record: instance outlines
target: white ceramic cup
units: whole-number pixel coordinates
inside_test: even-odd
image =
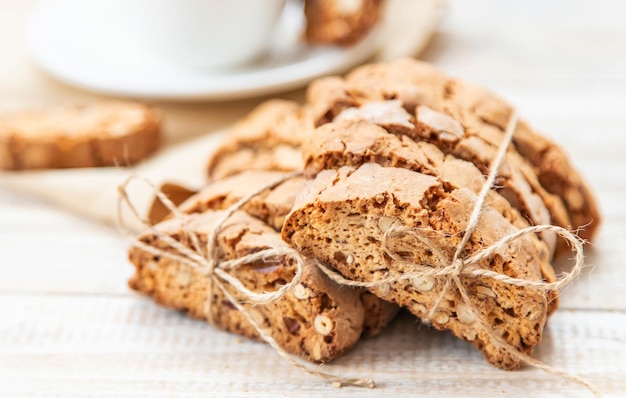
[[[272,38],[272,34],[285,5],[286,0],[107,0],[107,6],[113,8],[122,29],[145,50],[153,56],[170,64],[199,68],[218,69],[241,65],[251,61],[265,51]]]

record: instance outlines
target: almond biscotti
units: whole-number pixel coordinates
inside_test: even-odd
[[[161,117],[157,111],[141,104],[122,102],[106,102],[83,106],[68,106],[39,111],[26,111],[0,116],[0,169],[13,170],[113,166],[125,166],[139,162],[156,151],[160,143]]]
[[[238,173],[244,170],[288,171],[301,170],[302,164],[300,147],[303,138],[314,127],[308,110],[291,101],[281,100],[271,100],[261,104],[228,132],[228,136],[225,141],[215,152],[210,159],[207,172],[210,180],[215,180]]]
[[[415,129],[403,130],[436,144],[444,151],[473,162],[485,172],[503,138],[505,126],[512,114],[512,107],[500,98],[486,90],[449,77],[433,66],[413,60],[406,59],[386,64],[371,64],[356,69],[343,79],[339,78],[320,79],[309,87],[307,95],[317,126],[333,120],[344,110],[369,103],[397,99],[415,119]],[[552,224],[575,228],[586,227],[581,233],[581,237],[591,240],[601,219],[593,196],[581,177],[573,168],[564,153],[557,145],[535,132],[524,121],[517,123],[512,146],[506,157],[512,169],[517,169],[531,190],[541,197],[551,214]]]
[[[266,223],[278,232],[282,229],[285,217],[292,209],[296,196],[302,191],[305,182],[303,178],[298,176],[285,179],[290,173],[256,170],[252,170],[214,181],[179,206],[181,212],[191,214],[214,210],[224,210],[253,193],[276,182],[282,181],[270,189],[266,189],[254,196],[243,206],[242,210]],[[360,299],[363,304],[365,312],[363,331],[364,336],[373,336],[379,334],[394,318],[399,310],[399,306],[380,299],[363,289],[359,289]]]
[[[306,255],[320,259],[351,280],[370,282],[409,273],[418,265],[441,268],[449,265],[456,247],[460,242],[477,197],[471,189],[446,187],[435,177],[397,167],[383,167],[374,163],[366,163],[357,168],[343,167],[337,170],[324,170],[308,183],[285,222],[282,233],[283,239]],[[488,336],[492,332],[520,352],[529,354],[540,341],[548,312],[548,297],[546,293],[529,288],[514,286],[484,277],[460,277],[472,303],[464,303],[457,288],[451,288],[438,307],[431,324],[438,329],[449,329],[457,336],[469,342],[482,351],[489,362],[504,369],[512,369],[521,365],[517,358]],[[529,281],[541,281],[543,264],[550,261],[537,236],[526,235],[475,266]],[[377,296],[400,304],[422,319],[426,319],[437,298],[441,294],[445,277],[426,277],[419,280],[402,280],[368,288]],[[485,204],[478,226],[461,254],[466,257],[518,230],[497,211]],[[406,227],[413,231],[391,235],[384,248],[385,234],[392,226]],[[468,304],[477,309],[477,315],[470,310]]]
[[[393,134],[407,136],[413,140],[429,142],[438,146],[443,152],[471,162],[477,166],[482,172],[487,173],[491,161],[497,151],[498,147],[488,144],[473,136],[466,137],[466,131],[461,123],[449,116],[419,104],[424,99],[418,90],[410,90],[410,86],[398,85],[394,91],[399,99],[385,100],[377,97],[382,94],[377,91],[370,94],[380,101],[363,102],[361,106],[352,101],[353,106],[345,107],[351,101],[345,100],[346,92],[339,89],[346,83],[336,78],[318,81],[313,87],[313,91],[331,92],[344,99],[338,102],[344,110],[335,116],[336,109],[327,113],[318,123],[327,123],[333,120],[366,120],[380,125]],[[545,191],[531,168],[512,148],[507,153],[505,160],[499,171],[496,185],[500,194],[534,224],[554,224],[568,227],[571,223],[560,198]],[[556,243],[555,234],[546,233],[546,240],[552,250]],[[313,108],[317,108],[322,104],[330,100],[327,98]]]
[[[406,87],[398,84],[399,97],[404,99],[385,100],[380,98],[381,92],[366,93],[375,97],[370,101],[367,97],[360,97],[356,103],[353,99],[351,107],[345,107],[348,102],[345,98],[339,101],[344,109],[336,115],[339,108],[326,113],[317,123],[325,123],[337,119],[368,120],[382,125],[391,133],[408,136],[417,141],[425,141],[433,143],[446,153],[471,162],[486,173],[498,147],[483,140],[479,137],[466,134],[468,130],[454,118],[420,104],[420,101],[428,101],[419,91],[406,91]],[[501,194],[505,197],[526,217],[536,224],[553,224],[569,227],[571,223],[569,216],[560,198],[547,192],[540,184],[536,175],[530,166],[514,149],[510,149],[500,170],[496,184]],[[321,80],[313,87],[313,91],[341,93],[336,85],[346,85],[343,81],[335,79]],[[328,85],[333,86],[332,89],[324,87]],[[326,98],[322,103],[332,100]]]
[[[302,281],[279,299],[269,304],[249,305],[242,295],[228,283],[224,282],[226,290],[239,301],[257,323],[268,332],[284,350],[309,360],[319,362],[329,361],[352,347],[358,341],[363,329],[364,310],[357,290],[340,286],[329,280],[317,267],[307,260],[304,264]],[[188,312],[191,316],[202,319],[212,319],[216,326],[247,337],[258,339],[259,334],[243,313],[239,312],[221,289],[214,285],[209,296],[210,277],[203,269],[162,254],[154,254],[135,244],[129,251],[129,258],[137,270],[128,283],[133,289],[153,297],[159,304]],[[267,248],[287,248],[278,233],[261,221],[239,210],[224,223],[217,236],[218,250],[217,261],[237,259]],[[221,211],[209,211],[191,215],[184,227],[179,219],[170,219],[155,226],[158,234],[146,232],[138,240],[152,247],[171,254],[181,254],[162,238],[163,233],[189,248],[193,248],[190,232],[198,238],[203,255],[206,256],[208,237],[222,215]],[[293,279],[296,269],[293,259],[284,254],[263,260],[251,261],[228,272],[255,293],[272,292]]]
[[[400,167],[437,178],[448,189],[467,188],[478,194],[485,182],[485,177],[472,163],[444,154],[437,146],[421,141],[416,142],[404,135],[395,135],[388,132],[385,128],[365,120],[350,120],[338,118],[337,121],[323,125],[315,130],[302,146],[305,162],[305,174],[311,177],[326,169],[338,169],[344,166],[357,167],[365,163],[372,162],[387,167]],[[521,229],[529,227],[528,221],[505,199],[494,191],[490,191],[485,202],[500,214],[515,227]],[[541,256],[551,258],[555,245],[555,234],[542,234],[542,242],[536,242],[537,249],[542,252]],[[548,282],[553,282],[557,279],[554,270],[549,262],[541,262],[543,278]],[[558,301],[556,291],[550,299],[550,313],[556,309]]]

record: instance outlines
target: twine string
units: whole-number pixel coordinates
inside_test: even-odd
[[[147,179],[135,176],[128,177],[126,181],[118,187],[119,193],[117,211],[117,219],[119,228],[131,241],[133,245],[149,253],[182,263],[202,272],[208,279],[207,294],[204,311],[208,321],[214,325],[213,293],[216,286],[241,314],[242,313],[264,342],[271,346],[280,356],[294,366],[308,373],[332,382],[335,387],[348,386],[375,388],[375,382],[369,378],[349,378],[317,370],[285,351],[265,328],[257,322],[243,303],[227,289],[226,285],[245,298],[248,304],[257,305],[269,304],[281,298],[300,282],[303,274],[304,258],[295,250],[289,247],[272,247],[234,259],[218,261],[219,255],[218,235],[223,225],[234,213],[242,208],[252,199],[264,191],[275,187],[302,173],[293,173],[284,176],[240,199],[221,214],[208,237],[206,252],[202,250],[199,237],[189,226],[189,217],[180,211],[172,201]],[[147,218],[141,216],[128,196],[128,187],[134,180],[140,180],[152,187],[155,195],[181,224],[184,236],[189,238],[192,249],[152,225]],[[295,274],[291,280],[274,291],[258,293],[250,290],[238,279],[229,272],[241,266],[259,261],[266,261],[282,257],[289,259],[295,266]],[[122,209],[125,205],[131,212],[132,216],[139,220],[147,230],[169,246],[174,252],[158,248],[141,241],[131,233],[125,223]]]
[[[485,324],[476,307],[471,304],[468,291],[461,281],[462,277],[485,277],[508,285],[535,289],[544,292],[560,290],[577,278],[584,266],[583,241],[576,235],[562,227],[551,225],[538,225],[521,229],[502,238],[493,244],[464,258],[463,251],[478,226],[487,195],[493,189],[495,180],[505,158],[518,122],[518,113],[514,111],[507,125],[503,140],[489,168],[490,172],[478,195],[461,240],[451,259],[432,241],[432,234],[437,231],[410,228],[393,224],[385,233],[382,242],[383,250],[395,260],[409,265],[415,270],[368,282],[350,280],[316,260],[317,267],[336,283],[353,287],[374,288],[389,284],[428,276],[440,278],[445,277],[442,289],[424,320],[430,324],[451,288],[456,289],[480,328],[486,333],[492,343],[518,361],[585,386],[597,397],[601,396],[600,392],[591,384],[582,378],[550,366],[519,351],[509,343],[498,336]],[[154,187],[155,194],[181,223],[191,243],[192,249],[150,225],[147,219],[141,217],[128,197],[126,186],[136,177],[132,177],[119,187],[118,224],[128,234],[128,229],[124,226],[121,208],[123,202],[130,208],[132,215],[177,253],[172,253],[144,243],[133,237],[133,243],[147,252],[166,257],[203,271],[209,278],[210,283],[207,298],[206,315],[212,323],[212,292],[215,287],[219,288],[227,299],[241,312],[255,329],[262,340],[270,345],[282,357],[295,366],[309,373],[331,381],[337,386],[348,385],[372,388],[376,385],[371,379],[346,378],[312,369],[286,352],[267,331],[251,315],[244,305],[226,288],[225,283],[253,304],[266,304],[280,298],[301,280],[304,261],[298,252],[290,248],[270,248],[232,260],[218,261],[218,235],[224,222],[253,198],[265,190],[270,189],[302,173],[293,173],[246,196],[223,212],[214,228],[210,231],[206,253],[202,251],[199,239],[187,226],[188,218],[164,194]],[[525,235],[545,232],[552,231],[567,241],[571,246],[575,263],[570,271],[560,276],[555,282],[537,281],[516,278],[478,267],[478,264]],[[252,261],[267,260],[281,255],[290,258],[296,265],[296,274],[292,280],[274,292],[255,293],[249,290],[235,277],[228,272]],[[436,268],[429,264],[423,264],[405,260],[391,250],[389,242],[396,237],[409,234],[426,246],[444,266]]]

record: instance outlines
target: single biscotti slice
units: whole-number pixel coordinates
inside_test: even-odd
[[[435,177],[448,189],[467,188],[478,194],[486,180],[482,173],[471,163],[443,153],[437,146],[421,141],[416,142],[404,135],[398,136],[390,133],[382,127],[365,120],[349,120],[337,118],[337,121],[323,125],[315,130],[303,145],[303,154],[305,161],[305,174],[311,177],[326,169],[338,169],[344,166],[357,167],[364,163],[373,162],[386,167],[399,167]],[[486,203],[498,212],[515,227],[521,229],[529,227],[528,221],[504,198],[492,189],[486,199]],[[532,240],[537,250],[543,253],[542,257],[551,257],[555,247],[555,234],[541,234],[543,241]],[[557,279],[554,270],[549,262],[542,262],[542,273],[547,282],[553,282]],[[557,308],[557,296],[556,291],[550,301],[550,313]]]
[[[245,170],[261,170],[292,171],[301,169],[301,155],[300,148],[302,139],[313,126],[308,111],[292,101],[280,100],[270,100],[260,105],[228,131],[227,138],[214,153],[208,165],[208,177],[213,180],[236,174]]]
[[[356,1],[334,0],[305,0],[304,10],[306,21],[305,37],[308,42],[316,44],[326,44],[348,46],[356,43],[367,34],[380,19],[384,0],[368,0]]]
[[[301,282],[279,299],[269,304],[250,305],[229,283],[224,282],[227,291],[240,301],[256,322],[260,323],[285,351],[312,361],[323,362],[329,361],[348,350],[358,341],[363,329],[364,310],[357,290],[339,286],[322,274],[316,266],[307,260],[304,264],[304,273]],[[228,331],[255,339],[259,338],[259,333],[215,284],[208,298],[210,278],[201,270],[181,261],[151,253],[136,245],[129,250],[129,258],[137,270],[128,283],[132,288],[150,296],[159,304],[188,312],[191,316],[202,319],[213,319],[216,325]],[[236,259],[269,248],[287,248],[277,232],[259,220],[243,212],[237,212],[222,225],[217,237],[219,251],[217,261]],[[258,293],[275,291],[294,277],[296,269],[293,260],[284,255],[248,263],[229,272],[247,288]],[[180,220],[172,219],[156,225],[157,231],[173,238],[189,248],[193,247],[189,238],[189,232],[194,233],[199,239],[202,250],[206,252],[208,237],[223,212],[209,212],[191,215],[183,230]],[[138,237],[141,242],[168,253],[179,253],[155,233],[148,232]],[[207,313],[209,307],[212,314]]]
[[[277,181],[283,180],[289,173],[255,170],[251,170],[212,182],[195,195],[187,200],[178,207],[184,213],[200,213],[210,210],[224,210],[235,204],[241,199]],[[272,188],[264,190],[252,198],[242,209],[251,215],[266,223],[277,231],[281,231],[286,215],[291,211],[296,197],[302,190],[304,186],[304,180],[301,176],[288,179]],[[379,334],[397,314],[399,309],[397,305],[382,300],[363,289],[359,289],[360,297],[365,309],[364,330],[364,335],[371,336]]]
[[[357,168],[343,167],[338,170],[324,170],[308,183],[285,222],[282,233],[284,240],[307,256],[313,256],[323,261],[351,280],[373,282],[410,273],[420,264],[440,268],[448,266],[465,229],[476,200],[474,192],[468,189],[448,189],[434,177],[399,168],[386,168],[374,163],[368,163]],[[432,322],[433,327],[451,330],[455,335],[469,342],[482,351],[489,362],[504,369],[512,369],[522,365],[518,359],[489,336],[493,333],[519,351],[529,355],[540,341],[548,310],[548,294],[537,290],[510,285],[488,278],[461,275],[461,282],[468,293],[471,302],[465,303],[454,286],[441,301]],[[525,236],[473,266],[532,281],[542,281],[542,262],[548,262],[547,254],[540,252],[530,236]],[[441,293],[446,276],[385,283],[368,289],[379,297],[396,302],[424,320]],[[485,204],[477,227],[461,254],[465,258],[518,230],[497,211]],[[392,226],[405,227],[415,231],[391,234],[386,246],[395,256],[390,256],[383,246],[384,235]]]
[[[114,166],[125,166],[139,162],[156,151],[160,143],[161,116],[157,111],[141,104],[125,102],[105,102],[82,106],[66,106],[37,111],[24,111],[0,116],[0,169],[13,170]]]
[[[408,111],[413,113],[417,105],[422,105],[452,118],[463,126],[468,137],[475,137],[471,144],[479,150],[500,145],[508,122],[512,114],[513,107],[501,98],[488,90],[450,77],[440,70],[429,64],[410,59],[402,59],[394,62],[372,64],[357,68],[343,79],[335,78],[323,79],[309,86],[307,97],[311,105],[316,126],[329,121],[347,108],[361,105],[366,102],[399,99]],[[545,201],[552,213],[553,223],[566,227],[570,226],[574,228],[585,227],[580,233],[582,238],[592,239],[601,220],[598,208],[592,193],[582,177],[575,169],[562,149],[549,139],[533,130],[523,119],[517,124],[512,146],[521,156],[527,165],[520,170],[531,186]],[[550,197],[540,191],[544,190],[556,196]],[[570,222],[566,223],[561,213],[565,213]]]

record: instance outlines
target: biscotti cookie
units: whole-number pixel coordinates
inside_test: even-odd
[[[345,46],[354,44],[366,35],[381,18],[384,0],[305,0],[304,12],[306,19],[306,25],[305,36],[307,41],[314,44],[320,44],[341,45]]]
[[[137,103],[115,102],[106,102],[83,106],[68,106],[38,111],[24,111],[0,116],[0,169],[13,170],[113,166],[124,166],[136,163],[155,152],[160,142],[161,117],[155,110]]]
[[[400,82],[382,86],[375,78],[370,86],[365,83],[365,77],[361,76],[354,92],[348,92],[348,82],[333,78],[322,80],[311,86],[311,102],[319,98],[319,103],[312,105],[318,126],[339,118],[359,119],[363,118],[381,124],[381,116],[387,123],[384,127],[392,133],[408,135],[415,140],[424,140],[435,144],[445,152],[473,163],[486,174],[498,147],[473,134],[474,130],[467,128],[455,119],[445,114],[434,110],[420,103],[439,103],[442,99],[408,83],[404,85]],[[533,168],[511,147],[500,170],[496,186],[500,187],[500,193],[505,197],[526,217],[536,224],[554,224],[566,227],[571,227],[570,218],[560,198],[547,192],[541,185]],[[338,96],[334,102],[328,92]]]
[[[210,210],[225,210],[243,198],[275,182],[283,180],[289,173],[256,170],[252,170],[214,181],[179,206],[179,210],[184,213],[200,213]],[[277,185],[271,189],[267,189],[250,199],[243,208],[247,213],[266,223],[277,231],[281,230],[286,215],[291,211],[296,197],[302,190],[304,186],[304,179],[300,177],[292,177]],[[395,316],[399,310],[398,306],[380,299],[363,289],[359,289],[365,312],[363,331],[364,336],[371,336],[379,334]]]
[[[303,156],[305,160],[305,175],[313,177],[325,169],[338,169],[344,166],[357,167],[364,163],[373,162],[386,167],[399,167],[435,177],[448,189],[468,188],[478,195],[485,181],[485,176],[471,163],[442,153],[437,146],[421,141],[416,142],[404,135],[398,136],[390,133],[379,125],[363,120],[342,120],[338,117],[336,122],[329,123],[317,128],[305,142],[303,146]],[[486,199],[487,205],[496,210],[516,228],[521,229],[529,227],[528,221],[505,199],[494,191],[490,191]],[[555,234],[542,234],[543,242],[537,242],[537,248],[542,252],[541,257],[551,257],[555,243]],[[542,275],[547,282],[553,282],[557,279],[550,262],[542,262]],[[550,301],[550,312],[554,311],[557,306],[556,291]]]
[[[222,282],[228,292],[239,300],[256,322],[260,323],[285,351],[315,362],[330,361],[352,347],[362,334],[364,310],[357,290],[337,285],[320,272],[310,261],[305,261],[302,281],[279,299],[268,304],[251,305],[228,283]],[[208,298],[210,277],[202,270],[164,255],[153,254],[136,245],[129,250],[129,258],[137,270],[128,283],[132,288],[154,298],[159,304],[188,312],[191,316],[202,319],[212,319],[215,325],[231,332],[255,339],[259,338],[258,332],[215,283]],[[269,248],[287,248],[278,233],[259,220],[243,212],[237,212],[224,223],[217,236],[218,250],[218,261],[233,260]],[[228,272],[243,283],[245,287],[256,293],[271,292],[293,279],[296,269],[293,260],[284,255],[264,260],[253,261]],[[223,213],[209,211],[201,214],[190,215],[188,223],[183,227],[180,220],[172,219],[156,225],[156,230],[171,237],[191,249],[193,245],[189,237],[190,232],[196,235],[202,248],[206,250],[209,235]],[[148,232],[138,238],[141,242],[168,253],[180,254],[155,233]]]
[[[253,197],[243,206],[242,210],[259,219],[278,231],[282,228],[284,218],[291,210],[297,194],[302,190],[304,183],[303,178],[297,176],[286,179],[290,173],[274,171],[250,170],[216,180],[211,182],[196,194],[192,196],[179,206],[180,211],[187,214],[203,212],[209,210],[224,210],[233,205],[241,199],[276,182],[285,180],[271,189],[266,189]]]
[[[419,132],[429,136],[429,140],[454,151],[456,156],[466,156],[468,161],[472,157],[485,164],[480,168],[488,167],[489,159],[502,142],[505,126],[512,114],[512,107],[500,98],[486,90],[449,77],[441,71],[430,65],[412,60],[406,59],[386,64],[373,64],[355,69],[343,79],[335,78],[323,79],[310,85],[307,97],[314,111],[315,124],[319,125],[332,120],[346,108],[360,106],[367,102],[397,99],[401,101],[408,112],[420,114],[415,107],[422,105],[422,116],[427,117],[431,110],[450,117],[463,127],[464,140],[450,142],[438,136],[437,130],[425,128]],[[592,239],[601,219],[593,196],[581,177],[573,168],[562,150],[554,143],[530,129],[527,123],[520,121],[517,125],[508,159],[516,165],[532,190],[539,194],[550,210],[553,224],[574,228],[587,227],[579,234],[586,239]],[[556,195],[547,195],[546,191]]]
[[[431,136],[435,135],[440,138],[434,141],[441,150],[465,160],[469,160],[487,175],[491,159],[495,157],[496,149],[483,145],[473,137],[463,140],[464,130],[462,125],[448,116],[429,109],[426,114],[423,104],[417,107],[419,119],[417,119],[403,108],[399,99],[367,103],[358,108],[349,108],[340,113],[334,120],[365,120],[383,127],[390,133],[405,137],[418,142],[432,142]],[[499,194],[504,197],[532,223],[538,225],[549,224],[553,221],[559,225],[569,225],[569,220],[564,209],[556,210],[552,205],[550,213],[546,201],[559,203],[558,199],[542,190],[535,175],[517,159],[511,159],[517,155],[513,150],[500,167],[496,184]],[[556,235],[550,231],[543,234],[552,255],[556,244]],[[534,181],[533,187],[544,195],[539,196],[527,182]],[[527,169],[528,179],[521,173]],[[550,218],[555,214],[555,219]]]
[[[412,272],[418,264],[441,268],[449,265],[476,201],[476,196],[472,190],[447,188],[434,177],[400,168],[386,168],[374,163],[367,163],[357,168],[343,167],[338,170],[324,170],[308,183],[285,222],[282,233],[283,239],[306,255],[320,259],[351,280],[371,282]],[[490,278],[461,276],[461,282],[467,290],[471,303],[464,303],[456,287],[449,289],[432,320],[433,326],[439,329],[449,329],[457,336],[470,342],[483,352],[489,362],[505,370],[521,366],[519,359],[490,338],[489,333],[494,333],[520,352],[529,354],[540,341],[548,310],[548,294],[537,290],[510,285]],[[542,253],[540,241],[536,236],[527,235],[473,266],[532,281],[542,281],[542,263],[548,262],[547,253]],[[425,277],[418,280],[402,280],[369,288],[376,296],[399,303],[424,320],[442,291],[444,279],[451,276]],[[518,230],[497,211],[485,204],[477,227],[461,255],[467,257]],[[387,242],[388,253],[383,246],[384,234],[395,225],[411,229],[413,233],[393,234]],[[475,308],[480,320],[476,319],[469,306]]]
[[[271,100],[261,104],[228,132],[228,136],[224,143],[215,151],[208,165],[208,173],[209,179],[213,180],[239,173],[244,170],[261,170],[292,171],[302,169],[300,148],[302,139],[313,126],[307,109],[301,107],[294,102],[282,100]]]

